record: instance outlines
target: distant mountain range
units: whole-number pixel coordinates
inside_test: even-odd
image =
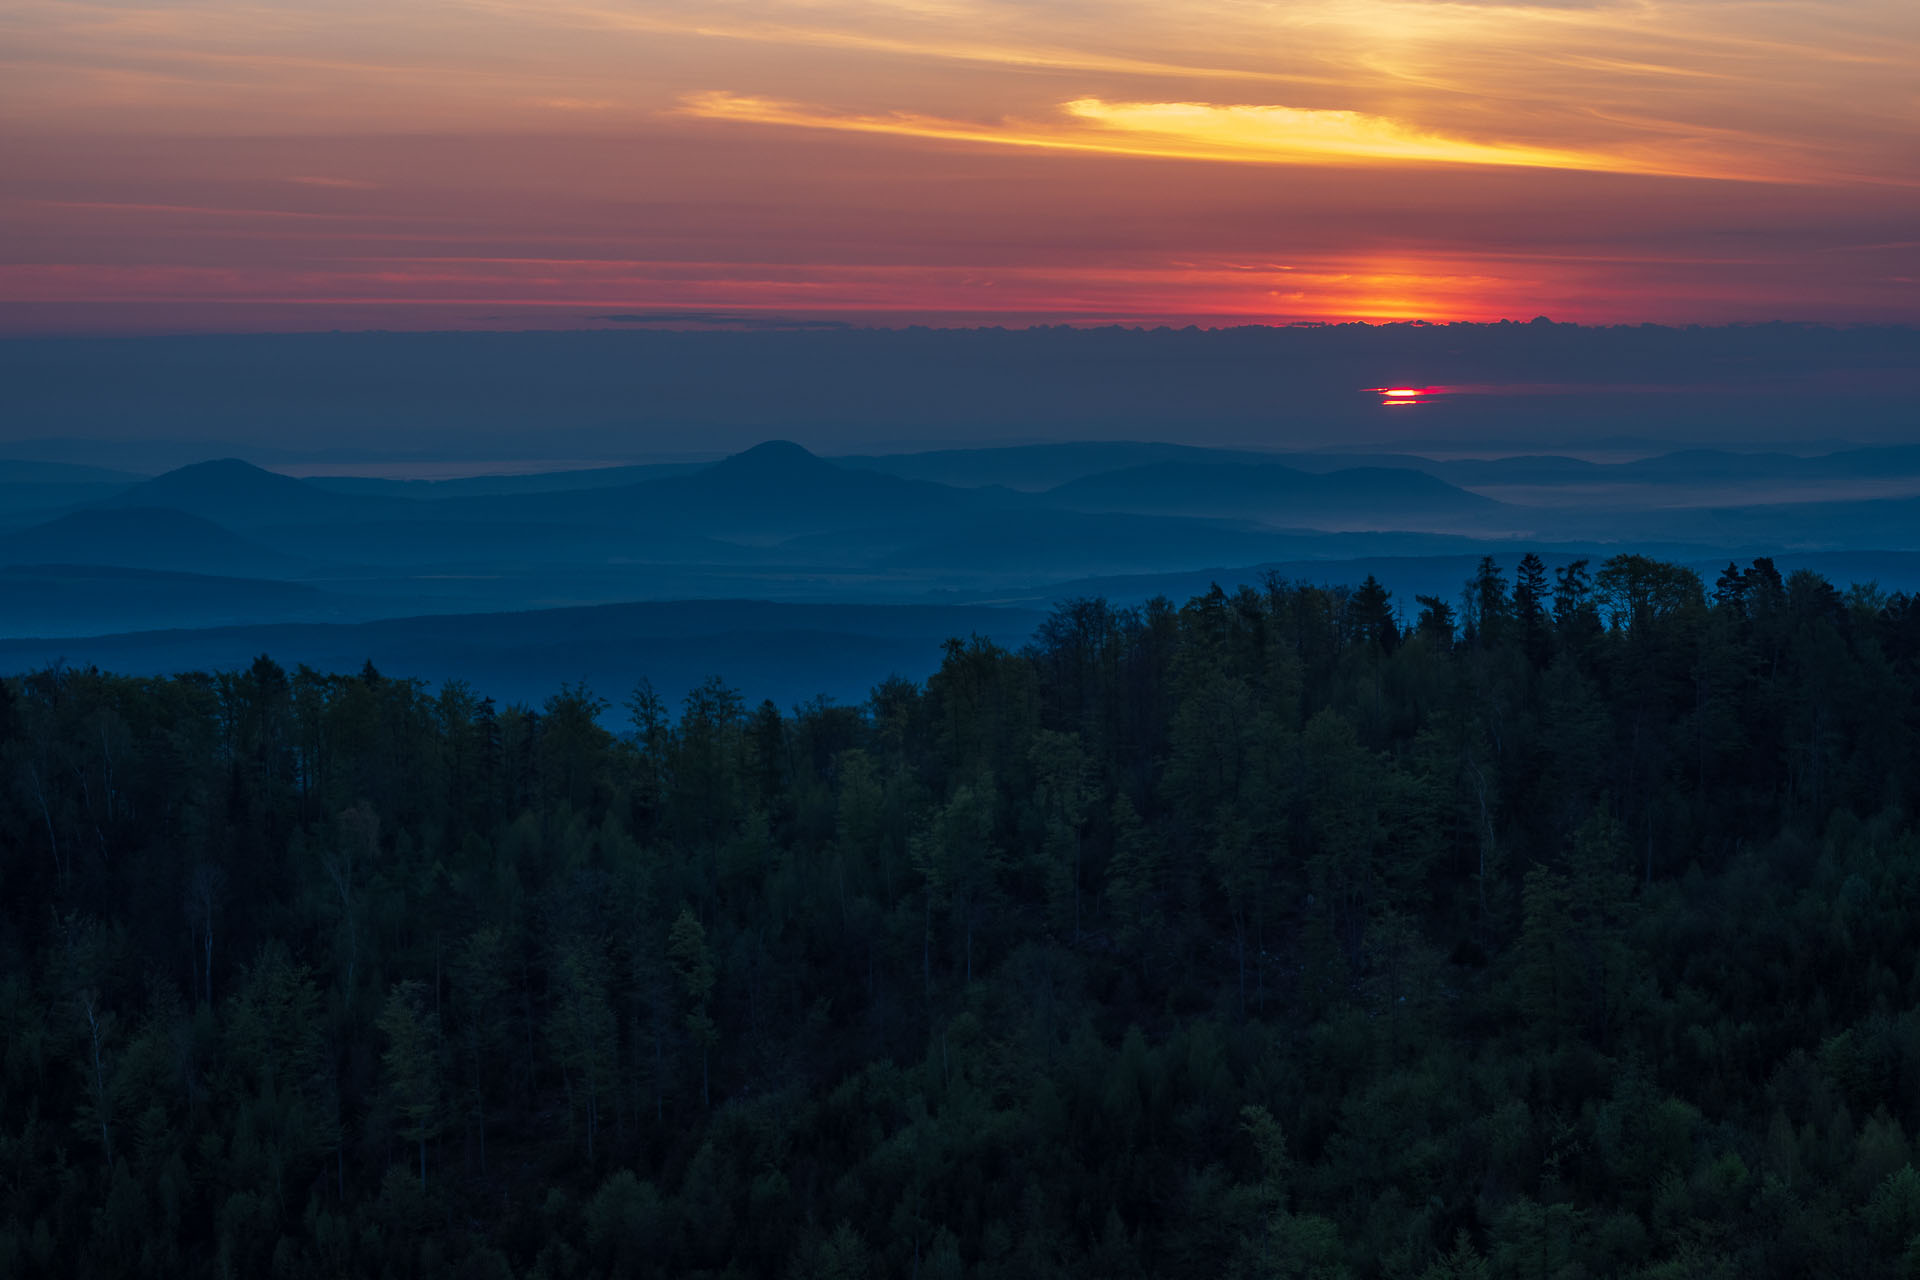
[[[0,460],[0,517],[9,510],[8,495],[75,495],[69,505],[96,504],[108,496],[125,505],[176,507],[218,519],[288,522],[341,509],[317,494],[356,499],[404,499],[413,504],[550,495],[565,510],[565,498],[716,471],[734,471],[744,491],[754,475],[779,483],[803,474],[812,463],[965,489],[1005,489],[1035,494],[1093,476],[1160,464],[1283,466],[1312,474],[1374,469],[1421,472],[1460,488],[1561,487],[1571,496],[1606,487],[1734,485],[1799,488],[1833,482],[1920,482],[1920,444],[1847,449],[1819,456],[1695,448],[1616,463],[1553,455],[1451,458],[1387,452],[1254,452],[1154,442],[1111,441],[821,458],[795,445],[775,441],[716,462],[676,462],[434,481],[328,476],[299,481],[231,459],[183,467],[151,480],[128,473],[68,463]],[[631,518],[615,498],[599,509]],[[668,510],[668,489],[653,498]]]
[[[1819,456],[1729,450],[1689,449],[1619,462],[1600,462],[1560,455],[1514,455],[1484,458],[1431,457],[1402,452],[1263,452],[1138,442],[1079,442],[835,458],[841,464],[960,486],[996,485],[1018,490],[1041,491],[1096,474],[1164,462],[1278,464],[1317,475],[1360,467],[1418,471],[1463,488],[1547,485],[1617,485],[1733,483],[1804,484],[1808,482],[1853,479],[1920,478],[1920,444],[1847,449]]]
[[[231,460],[197,464],[137,484],[55,526],[18,535],[28,542],[47,542],[106,519],[107,511],[166,510],[243,532],[246,537],[313,563],[468,566],[486,560],[737,564],[751,558],[816,566],[842,564],[905,570],[1162,569],[1174,560],[1275,554],[1277,529],[1390,528],[1418,532],[1498,510],[1499,505],[1418,473],[1385,469],[1344,471],[1317,477],[1275,464],[1169,461],[1103,473],[1039,493],[962,487],[835,464],[789,442],[771,442],[705,467],[600,487],[418,499],[381,493],[347,493]],[[177,549],[139,566],[230,573],[238,569],[209,546],[204,563]],[[185,535],[177,529],[162,545],[179,544]]]
[[[1330,583],[1375,573],[1419,591],[1456,591],[1462,567],[1489,553],[1511,562],[1524,549],[1597,560],[1627,547],[1702,565],[1723,554],[1829,555],[1823,572],[1906,583],[1909,553],[1920,552],[1920,445],[1848,450],[1820,457],[1694,449],[1620,464],[1552,456],[1469,459],[1362,453],[1275,454],[1158,443],[1100,442],[824,458],[792,442],[771,441],[728,458],[438,482],[289,477],[230,457],[144,478],[75,464],[0,462],[0,636],[72,635],[231,623],[358,622],[415,615],[464,615],[497,632],[507,611],[651,600],[742,598],[860,608],[913,601],[1012,600],[1041,603],[1071,591],[1189,593],[1216,578],[1250,582],[1275,565]],[[817,663],[824,640],[800,646]],[[458,630],[431,635],[457,645]]]
[[[983,510],[980,492],[835,465],[790,442],[774,440],[690,473],[649,479],[636,484],[582,492],[471,500],[474,508],[502,509],[508,503],[522,510],[569,511],[579,518],[611,523],[665,525],[718,537],[766,538],[862,527],[939,514]]]
[[[287,668],[302,663],[327,672],[357,671],[368,662],[387,675],[423,678],[433,686],[456,678],[499,700],[538,703],[568,682],[582,682],[617,704],[643,679],[672,703],[710,677],[721,677],[751,700],[771,699],[784,708],[822,695],[855,704],[890,674],[921,680],[938,665],[946,638],[980,635],[1015,648],[1031,637],[1043,614],[1014,607],[794,605],[738,600],[643,603],[501,614],[399,618],[353,625],[293,624],[136,633],[83,639],[0,640],[0,672],[34,669],[56,662],[97,666],[128,674],[240,669],[266,653]]]

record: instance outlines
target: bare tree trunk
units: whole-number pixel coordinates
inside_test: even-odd
[[[67,870],[62,858],[56,829],[52,820],[44,783],[37,767],[30,761],[26,767],[33,794],[41,813],[49,838],[51,855],[53,859],[58,881],[64,885],[67,879]]]
[[[190,927],[198,936],[200,957],[198,966],[201,971],[201,996],[208,1005],[212,1004],[211,966],[214,949],[215,913],[224,885],[224,875],[218,867],[200,862],[189,877],[185,903]]]
[[[96,994],[90,990],[81,993],[82,1010],[87,1021],[90,1041],[91,1061],[90,1091],[102,1134],[103,1148],[107,1164],[110,1169],[114,1163],[113,1144],[108,1112],[108,1097],[104,1071],[103,1024],[104,1017],[98,1007]]]
[[[341,902],[342,924],[347,936],[347,961],[344,979],[345,989],[350,1000],[357,963],[357,930],[354,915],[352,861],[350,852],[342,851],[339,855],[323,858],[323,864]]]

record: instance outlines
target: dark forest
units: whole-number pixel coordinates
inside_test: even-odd
[[[1024,650],[956,639],[926,683],[883,682],[865,705],[749,706],[718,678],[671,708],[644,686],[615,706],[580,686],[503,708],[463,685],[279,667],[145,679],[59,666],[0,682],[0,1276],[926,1277],[1606,1277],[1897,1276],[1920,1272],[1920,601],[1754,562],[1707,583],[1690,570],[1633,555],[1550,570],[1530,556],[1510,582],[1490,559],[1455,600],[1286,583],[1122,610],[1091,599],[1059,606]]]

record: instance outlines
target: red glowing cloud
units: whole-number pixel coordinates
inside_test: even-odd
[[[1423,387],[1394,386],[1390,387],[1374,387],[1365,389],[1378,394],[1382,397],[1381,404],[1386,407],[1414,405],[1427,403],[1434,397],[1446,393],[1447,388],[1430,386]]]

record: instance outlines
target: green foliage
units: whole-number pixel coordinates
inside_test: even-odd
[[[379,674],[279,669],[146,680],[55,668],[0,683],[0,1275],[1106,1277],[1911,1276],[1920,1262],[1920,915],[1920,605],[1755,562],[1704,585],[1687,570],[1626,554],[1599,566],[1483,563],[1456,600],[1424,596],[1409,628],[1384,590],[1282,583],[1124,611],[1095,600],[1065,604],[1022,652],[957,640],[925,686],[890,680],[863,707],[752,708],[715,679],[674,714],[642,685],[616,735],[593,692],[568,687],[534,710]]]

